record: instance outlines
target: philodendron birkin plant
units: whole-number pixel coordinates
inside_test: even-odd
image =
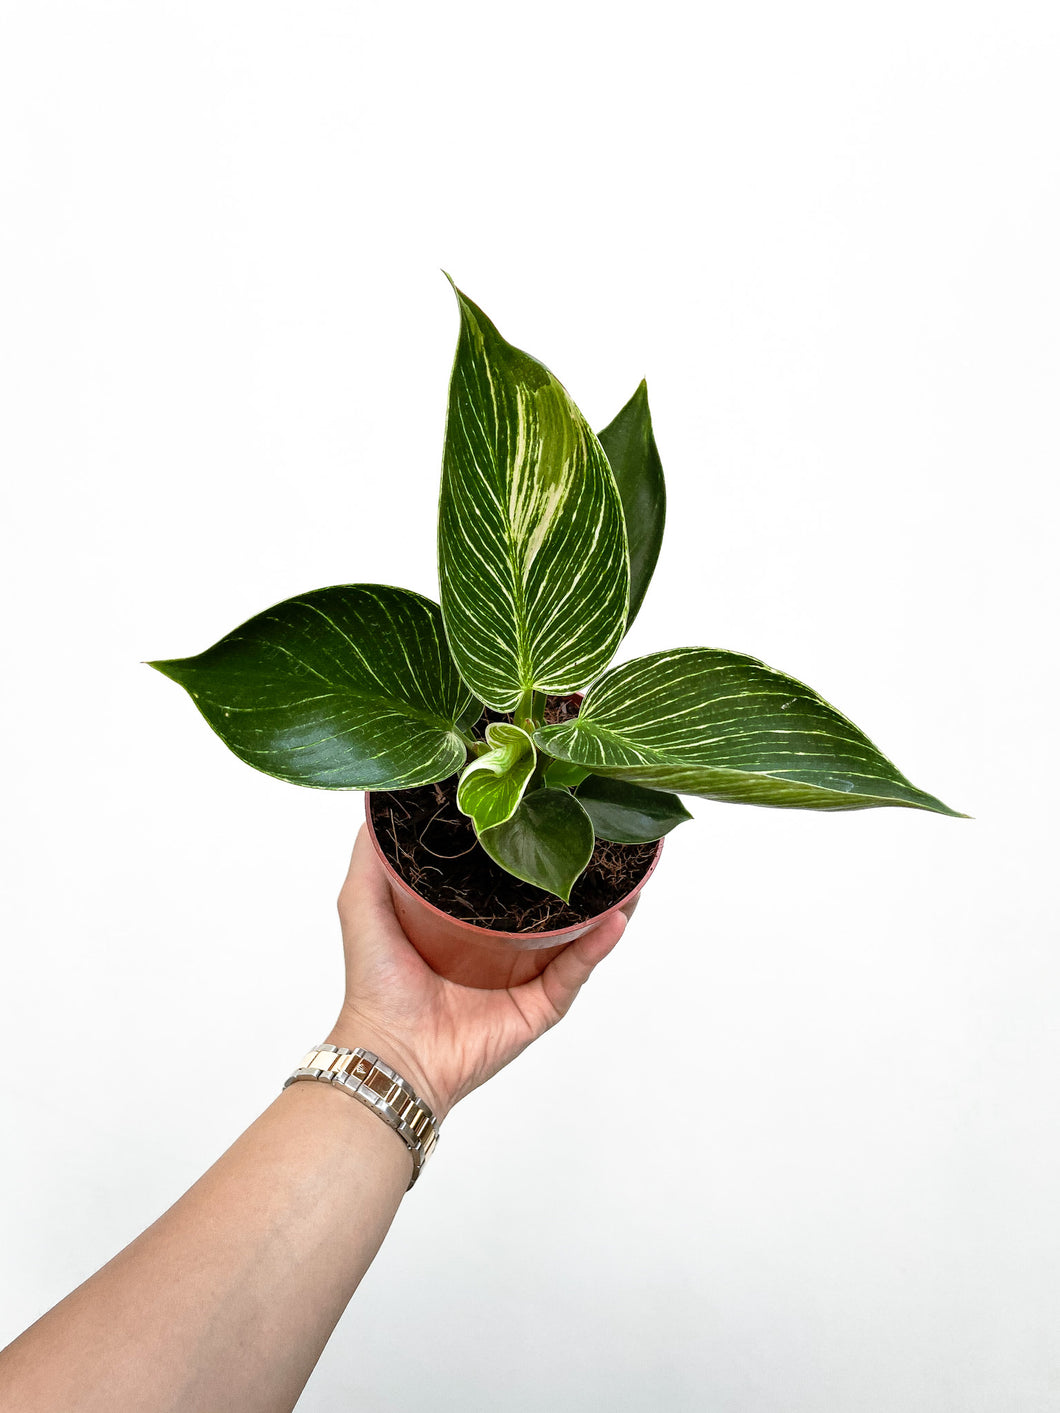
[[[301,786],[395,792],[459,776],[457,803],[489,857],[514,876],[567,901],[599,838],[624,843],[654,842],[688,817],[679,794],[735,803],[830,811],[899,805],[953,816],[957,812],[912,785],[857,727],[808,687],[744,653],[679,646],[607,668],[641,605],[659,553],[665,513],[664,483],[643,382],[613,422],[596,436],[559,381],[541,363],[507,343],[480,309],[457,290],[461,324],[449,394],[438,529],[440,605],[405,589],[369,584],[335,586],[301,594],[260,613],[197,656],[151,664],[187,690],[210,725],[236,755],[260,771]],[[546,725],[546,698],[585,692],[576,718]]]

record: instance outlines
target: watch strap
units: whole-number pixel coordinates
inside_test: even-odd
[[[412,1187],[439,1140],[439,1126],[432,1110],[400,1075],[372,1052],[361,1048],[345,1048],[323,1043],[309,1051],[285,1082],[283,1088],[301,1080],[320,1080],[339,1088],[372,1110],[397,1133],[406,1145],[413,1159],[413,1170],[408,1189]]]

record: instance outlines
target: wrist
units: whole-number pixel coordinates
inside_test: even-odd
[[[408,1045],[392,1035],[387,1029],[371,1022],[345,1003],[339,1016],[326,1038],[326,1043],[348,1049],[361,1048],[374,1053],[401,1076],[421,1100],[430,1107],[439,1125],[451,1107],[440,1088],[428,1076],[425,1070]]]
[[[374,1052],[363,1046],[341,1047],[331,1042],[322,1042],[312,1047],[284,1083],[284,1090],[301,1081],[320,1081],[330,1087],[337,1087],[358,1104],[369,1108],[401,1141],[412,1158],[412,1170],[406,1191],[413,1186],[439,1140],[439,1126],[432,1111],[422,1097],[412,1089],[406,1078]]]
[[[313,1134],[314,1145],[320,1143],[320,1134],[325,1123],[331,1130],[354,1136],[359,1151],[371,1154],[372,1165],[392,1167],[400,1177],[403,1191],[407,1188],[412,1159],[409,1149],[399,1134],[356,1101],[339,1103],[325,1092],[333,1086],[309,1082],[288,1084],[280,1091],[285,1104],[299,1106],[303,1114],[310,1114],[316,1127]]]

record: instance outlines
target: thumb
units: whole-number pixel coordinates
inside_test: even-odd
[[[358,830],[347,874],[341,889],[339,901],[340,914],[353,913],[359,908],[377,916],[393,913],[391,894],[384,869],[377,856],[366,827],[363,823]]]

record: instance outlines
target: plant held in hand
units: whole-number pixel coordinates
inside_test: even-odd
[[[440,605],[404,589],[366,584],[323,588],[285,601],[249,620],[198,656],[151,664],[186,689],[211,726],[238,757],[267,774],[307,787],[398,791],[459,775],[457,801],[490,858],[510,873],[567,901],[599,838],[624,843],[650,843],[688,817],[679,793],[738,803],[832,811],[896,805],[954,815],[941,801],[915,788],[860,730],[808,687],[744,654],[696,646],[654,653],[606,670],[640,606],[659,555],[665,511],[663,476],[643,383],[611,424],[596,437],[561,384],[542,364],[507,343],[484,314],[458,291],[461,327],[449,394],[438,533]],[[586,692],[575,720],[545,725],[546,696]],[[501,717],[474,734],[485,704]]]

